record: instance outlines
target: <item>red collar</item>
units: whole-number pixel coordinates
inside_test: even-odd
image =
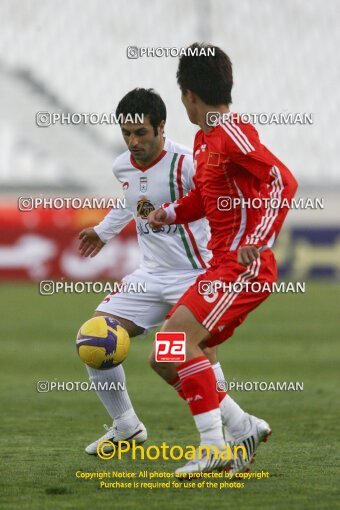
[[[167,151],[163,149],[159,156],[153,161],[152,162],[145,166],[140,166],[133,158],[131,152],[130,155],[130,161],[133,166],[139,170],[143,172],[147,170],[157,164],[165,155]]]

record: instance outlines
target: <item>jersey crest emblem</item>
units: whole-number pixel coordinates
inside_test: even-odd
[[[220,164],[220,155],[219,153],[209,152],[208,154],[208,158],[207,165],[210,166],[219,166]]]
[[[137,216],[146,219],[151,212],[155,210],[155,208],[153,204],[144,196],[142,196],[140,200],[137,203]]]
[[[140,191],[144,193],[145,192],[147,191],[147,177],[145,176],[141,176],[140,179]]]

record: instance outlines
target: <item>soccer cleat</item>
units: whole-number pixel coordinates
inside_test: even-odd
[[[197,458],[189,461],[184,466],[179,468],[175,470],[175,476],[180,478],[184,478],[191,473],[210,472],[215,471],[219,471],[223,469],[231,468],[234,461],[233,459],[223,459],[219,456],[212,455],[208,457],[205,453],[201,458]]]
[[[120,441],[126,441],[131,442],[134,440],[136,444],[140,444],[144,443],[147,439],[147,431],[143,423],[141,421],[134,429],[126,430],[119,430],[116,426],[112,425],[111,428],[104,424],[104,428],[108,431],[104,435],[97,440],[92,443],[85,448],[85,452],[91,455],[97,455],[97,448],[98,444],[104,441],[111,441],[115,446]],[[113,448],[110,444],[106,444],[103,452],[107,453],[111,452]]]
[[[243,457],[243,453],[239,450],[237,459],[235,459],[233,465],[227,468],[228,471],[234,474],[241,472],[250,470],[250,464],[255,463],[255,451],[261,442],[267,442],[268,439],[272,432],[268,423],[261,419],[246,413],[246,417],[242,424],[243,426],[241,433],[234,432],[232,436],[224,426],[224,432],[225,440],[232,441],[239,446],[244,446],[246,451],[246,458]]]

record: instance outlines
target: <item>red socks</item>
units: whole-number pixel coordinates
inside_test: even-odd
[[[180,397],[185,400],[186,400],[184,394],[182,390],[180,378],[177,374],[176,377],[171,381],[169,383],[177,392]]]
[[[168,383],[176,390],[178,394],[182,399],[186,400],[186,398],[182,389],[182,385],[180,377],[177,375],[173,380]],[[227,394],[227,393],[223,391],[219,391],[217,392],[216,392],[220,403],[224,398]],[[215,382],[215,387],[216,385],[216,380]],[[180,366],[182,367],[184,364]]]
[[[203,413],[211,411],[215,409],[219,409],[219,401],[226,396],[222,393],[220,399],[216,387],[216,380],[214,372],[208,359],[206,356],[200,356],[183,363],[177,369],[181,384],[181,388],[178,389],[178,381],[176,385],[177,392],[187,401],[194,416]]]

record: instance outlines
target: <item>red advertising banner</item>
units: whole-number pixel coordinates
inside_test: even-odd
[[[15,201],[8,200],[1,203],[0,210],[1,233],[0,240],[0,280],[22,279],[37,280],[46,279],[87,280],[110,279],[114,280],[119,279],[136,268],[139,263],[139,253],[133,221],[94,258],[83,258],[78,252],[78,234],[84,228],[98,224],[108,211],[103,209],[38,209],[23,211],[19,210]]]

